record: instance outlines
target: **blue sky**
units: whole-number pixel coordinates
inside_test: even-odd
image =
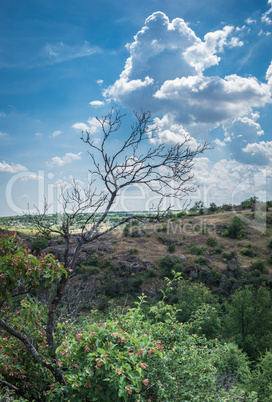
[[[120,107],[130,117],[133,110],[150,110],[159,130],[157,142],[171,145],[183,139],[185,134],[190,134],[193,146],[207,139],[214,148],[197,159],[194,167],[195,179],[200,188],[193,196],[193,201],[201,199],[208,205],[213,201],[219,204],[238,201],[252,195],[272,200],[272,63],[272,0],[229,0],[190,0],[102,1],[84,0],[61,0],[57,2],[50,0],[2,0],[0,7],[0,216],[20,214],[27,206],[40,205],[44,195],[55,204],[59,185],[67,185],[73,176],[83,183],[87,181],[91,162],[86,147],[80,139],[82,129],[89,129],[97,142],[102,136],[93,117],[107,114],[112,107]],[[121,142],[126,134],[125,129],[117,135]]]

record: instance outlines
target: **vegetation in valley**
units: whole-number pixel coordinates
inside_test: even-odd
[[[11,234],[11,228],[2,220],[1,224],[4,234],[0,237],[1,313],[2,335],[0,341],[0,379],[2,399],[19,401],[40,400],[95,401],[106,400],[152,400],[156,401],[179,400],[219,400],[269,401],[271,397],[272,316],[271,275],[272,202],[259,203],[259,210],[245,202],[230,211],[223,206],[183,212],[175,212],[160,222],[141,223],[135,220],[116,231],[83,248],[74,272],[67,272],[52,254],[62,259],[64,245],[60,237],[32,237],[30,233]],[[47,328],[51,297],[62,275],[70,275],[68,293],[56,310],[55,339],[55,353],[50,347]],[[256,218],[266,223],[263,233],[256,227]],[[118,219],[117,213],[108,218]]]

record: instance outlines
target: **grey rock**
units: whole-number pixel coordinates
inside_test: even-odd
[[[230,271],[234,271],[238,269],[238,261],[237,257],[232,258],[229,262],[228,261],[227,267]]]

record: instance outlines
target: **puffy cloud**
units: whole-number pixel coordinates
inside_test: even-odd
[[[101,125],[97,119],[96,117],[90,117],[87,122],[88,124],[79,122],[72,125],[74,126],[71,126],[77,130],[85,131],[89,132],[88,133],[93,135],[94,134],[99,133],[100,129],[101,129]]]
[[[242,150],[244,152],[249,154],[254,160],[258,161],[258,164],[263,165],[265,165],[272,162],[272,141],[268,142],[262,141],[258,143],[250,143],[245,146]]]
[[[206,125],[206,130],[210,130],[230,119],[249,113],[254,108],[263,106],[271,101],[271,87],[266,83],[261,83],[254,77],[244,77],[234,74],[224,77],[205,75],[205,69],[218,64],[225,49],[242,46],[242,42],[236,35],[240,32],[232,26],[226,26],[214,32],[208,32],[202,41],[182,18],[177,18],[170,22],[167,16],[161,12],[156,12],[147,18],[144,26],[135,36],[133,42],[127,45],[130,54],[118,79],[103,92],[104,97],[112,98],[119,103],[134,110],[149,110],[153,113],[173,114],[178,122],[183,124],[185,130],[191,132],[196,123]]]
[[[89,104],[93,107],[99,107],[104,105],[105,103],[104,101],[94,100],[96,101],[91,101]]]
[[[155,134],[150,137],[149,142],[154,145],[159,144],[163,144],[172,145],[178,143],[182,143],[186,140],[188,146],[194,150],[198,145],[196,140],[190,136],[190,134],[186,131],[182,125],[177,123],[174,119],[172,115],[166,114],[168,115],[164,115],[162,119],[156,118],[154,120],[154,127],[157,127]]]
[[[68,164],[76,160],[80,160],[82,152],[77,153],[79,154],[69,153],[67,153],[63,156],[65,157],[59,157],[57,156],[52,158],[51,161],[46,163],[48,167],[60,167],[64,165]]]
[[[9,164],[4,161],[1,163],[0,161],[0,172],[15,173],[23,172],[28,171],[28,169],[22,165],[13,163]]]
[[[230,35],[234,28],[230,26],[227,26],[220,30],[213,32],[207,33],[204,37],[204,43],[200,39],[196,40],[195,44],[187,48],[183,54],[186,62],[193,67],[199,74],[207,68],[218,64],[221,59],[215,54],[218,52],[222,52],[225,46],[229,47],[233,47],[242,46],[243,42],[238,39],[237,37],[233,37],[229,40],[226,38]]]
[[[271,101],[271,96],[269,88],[266,84],[259,83],[257,79],[253,77],[245,78],[234,74],[227,76],[223,79],[219,77],[206,77],[202,75],[193,76],[178,78],[171,80],[165,81],[161,87],[154,95],[154,97],[167,102],[167,104],[181,110],[180,114],[183,121],[190,124],[195,121],[200,122],[212,123],[216,125],[221,123],[232,117],[243,115],[249,112],[252,107],[260,107]]]
[[[254,152],[250,145],[254,145],[256,149],[256,147],[259,143],[259,137],[263,135],[264,133],[260,125],[256,120],[258,119],[258,114],[252,114],[252,115],[234,119],[231,125],[225,127],[226,140],[229,145],[231,153],[231,157],[237,161],[246,164],[260,165],[264,165],[270,162],[268,152],[260,153],[260,147],[258,152]],[[261,144],[266,144],[263,140]],[[265,150],[264,146],[262,149]]]
[[[221,139],[216,138],[214,141],[215,144],[221,147],[225,147],[226,146],[226,142],[219,140]]]
[[[86,124],[84,123],[75,123],[72,127],[76,129],[76,130],[87,131],[91,128]]]
[[[254,195],[261,197],[267,195],[268,199],[272,198],[271,188],[267,187],[267,179],[272,176],[272,168],[264,168],[257,166],[247,165],[234,160],[223,159],[213,164],[207,157],[202,157],[195,160],[195,165],[193,168],[196,182],[199,186],[199,190],[195,195],[196,200],[202,199],[207,206],[213,201],[220,205],[224,203],[232,203],[237,204],[243,200]]]

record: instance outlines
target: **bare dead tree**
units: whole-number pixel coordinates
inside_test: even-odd
[[[192,170],[194,158],[208,149],[208,144],[199,145],[195,148],[190,147],[190,138],[185,136],[182,142],[169,147],[161,144],[151,147],[150,142],[156,143],[157,129],[152,124],[150,112],[135,113],[135,122],[131,127],[130,133],[123,142],[118,141],[119,146],[118,150],[113,150],[111,141],[116,133],[120,130],[124,116],[118,111],[111,111],[108,115],[97,119],[102,131],[102,139],[99,145],[93,141],[90,132],[82,133],[82,141],[88,146],[92,164],[90,171],[97,182],[103,184],[102,191],[94,187],[94,180],[83,190],[75,179],[69,191],[62,189],[59,201],[62,207],[61,223],[58,228],[44,219],[50,208],[45,199],[43,211],[37,211],[36,215],[30,217],[32,221],[42,233],[57,233],[65,240],[64,264],[68,275],[63,275],[56,287],[56,291],[48,305],[48,315],[46,329],[46,335],[52,358],[56,359],[56,347],[54,339],[54,334],[57,308],[63,298],[70,271],[74,270],[80,251],[83,245],[94,241],[133,219],[157,219],[171,209],[171,199],[185,200],[194,190]],[[131,214],[119,222],[103,229],[102,225],[113,206],[124,189],[136,185],[145,186],[151,193],[155,193],[158,197],[156,212],[145,216]],[[88,215],[77,238],[77,243],[71,253],[71,226],[80,219],[86,211]],[[162,203],[163,199],[170,199],[170,204],[162,211]],[[55,376],[57,381],[64,382],[63,378],[58,372]],[[24,338],[21,342],[26,342]]]

